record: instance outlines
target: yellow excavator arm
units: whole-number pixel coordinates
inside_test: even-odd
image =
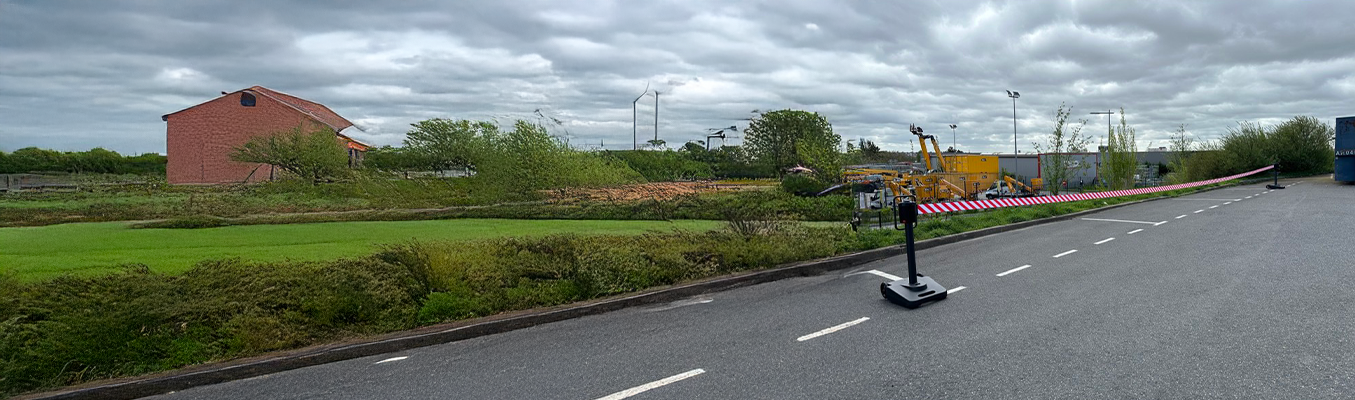
[[[938,145],[936,139],[934,135],[926,135],[926,138],[930,139],[932,143],[932,150],[936,153],[940,171],[946,172],[950,171],[946,165],[945,158]]]
[[[1030,193],[1036,193],[1035,191],[1021,182],[1009,176],[1004,176],[1003,178],[1005,182],[1007,182],[1009,187],[1015,190],[1016,187],[1020,187],[1024,191]]]

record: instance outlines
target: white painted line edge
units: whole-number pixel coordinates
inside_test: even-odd
[[[1114,236],[1094,243],[1096,245],[1102,244],[1107,242],[1115,240]]]
[[[1142,231],[1145,229],[1138,229],[1131,231],[1126,234],[1129,234],[1131,235]]]
[[[997,274],[995,275],[999,277],[1000,277],[1022,270],[1031,267],[1031,265],[1025,265]]]
[[[1080,218],[1083,220],[1093,221],[1116,222],[1130,223],[1147,224],[1154,224],[1153,222],[1141,221],[1126,220],[1110,219],[1088,218]]]
[[[1053,258],[1057,258],[1074,253],[1078,251],[1079,250],[1073,249],[1075,250],[1070,250],[1053,256]]]
[[[408,356],[401,356],[399,357],[395,357],[382,360],[375,363],[373,364],[380,364],[388,362],[398,361],[403,360],[409,358]]]
[[[958,286],[947,291],[947,294],[951,294],[965,289],[967,288],[964,286]]]
[[[869,317],[862,317],[862,318],[844,323],[797,338],[797,341],[805,341],[842,330],[843,329],[862,323],[870,319]]]
[[[846,275],[849,276],[863,274],[871,274],[879,276],[892,281],[902,280],[903,278],[891,274],[876,270],[869,270],[865,271],[862,271]]]
[[[663,386],[695,376],[706,372],[702,369],[696,369],[656,381],[615,393],[598,399],[599,400],[618,400],[627,398],[649,390]]]

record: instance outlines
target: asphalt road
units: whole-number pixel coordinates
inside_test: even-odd
[[[1118,208],[1087,216],[925,250],[917,254],[922,271],[954,291],[947,300],[910,311],[881,299],[877,273],[905,275],[902,258],[889,259],[839,274],[784,280],[653,307],[630,309],[465,341],[328,364],[157,396],[163,399],[533,399],[647,399],[1068,398],[1355,398],[1355,261],[1351,261],[1355,187],[1333,184],[1329,178],[1309,178],[1287,189],[1268,192],[1259,184]]]

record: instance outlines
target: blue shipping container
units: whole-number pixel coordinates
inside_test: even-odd
[[[1355,182],[1355,117],[1343,117],[1336,119],[1335,136],[1335,148],[1336,152],[1335,163],[1334,180],[1341,182]]]

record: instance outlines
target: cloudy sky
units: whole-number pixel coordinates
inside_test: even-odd
[[[260,85],[326,104],[366,130],[354,136],[377,145],[399,144],[410,122],[436,117],[475,119],[535,118],[534,110],[559,120],[572,145],[619,149],[632,147],[632,101],[647,88],[660,92],[658,137],[673,145],[702,138],[708,127],[744,126],[751,111],[791,108],[822,112],[845,139],[866,138],[894,151],[913,149],[907,127],[912,122],[950,143],[949,124],[957,124],[959,148],[970,151],[1012,151],[1012,103],[1004,90],[1020,91],[1016,106],[1018,141],[1023,153],[1050,130],[1055,109],[1064,102],[1089,123],[1087,133],[1104,136],[1106,119],[1086,112],[1122,108],[1139,133],[1140,147],[1165,145],[1167,135],[1182,123],[1197,138],[1215,138],[1242,119],[1271,124],[1299,114],[1328,119],[1355,114],[1355,7],[1340,1],[1131,2],[1127,1],[891,1],[831,2],[811,0],[733,1],[698,0],[602,1],[329,1],[321,3],[294,1],[0,1],[0,151],[32,146],[76,151],[99,146],[125,153],[165,152],[165,127],[159,116],[212,99],[222,92]],[[639,101],[640,142],[654,136],[652,95]]]

